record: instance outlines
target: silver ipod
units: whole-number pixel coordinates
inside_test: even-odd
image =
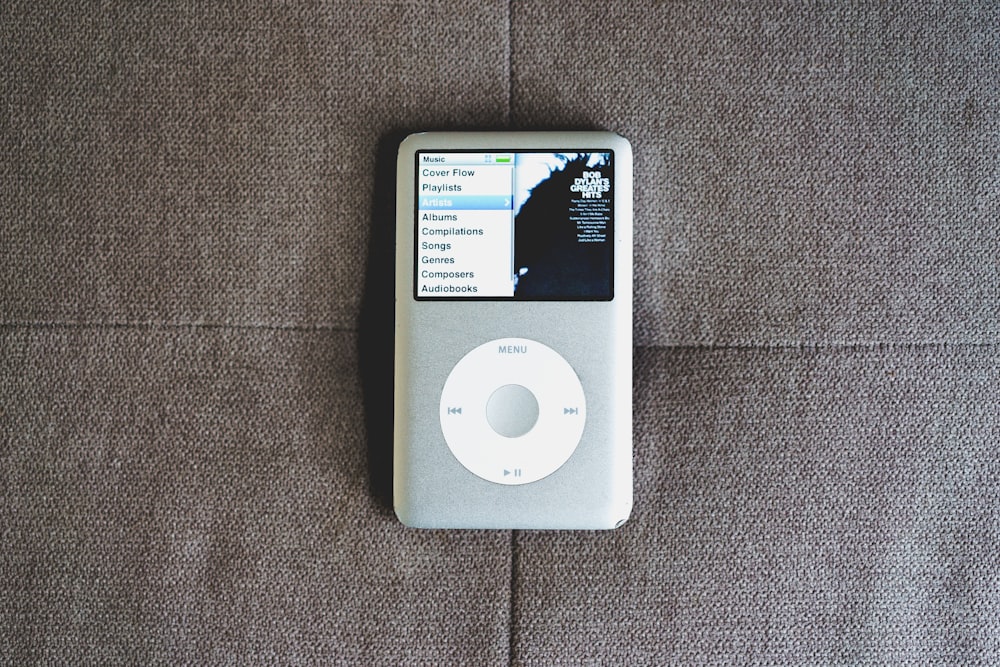
[[[393,495],[396,514],[407,526],[427,528],[606,529],[624,524],[632,508],[632,154],[627,140],[610,132],[432,132],[411,135],[400,145],[397,164]]]

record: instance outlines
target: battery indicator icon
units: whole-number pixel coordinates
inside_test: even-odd
[[[496,156],[495,161],[497,163],[510,163],[513,157],[509,154],[502,154]]]

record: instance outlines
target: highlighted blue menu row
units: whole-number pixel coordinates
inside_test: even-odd
[[[424,210],[512,210],[512,195],[461,195],[457,196],[447,195],[435,195],[433,196],[421,196],[419,202],[419,209]]]

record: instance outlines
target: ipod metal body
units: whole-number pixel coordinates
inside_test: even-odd
[[[411,135],[400,144],[397,162],[393,492],[396,515],[407,526],[427,528],[601,529],[618,527],[629,517],[632,503],[632,152],[628,141],[610,132],[432,132]]]

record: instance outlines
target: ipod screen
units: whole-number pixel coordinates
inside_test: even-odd
[[[418,152],[416,158],[415,257],[414,297],[420,299],[564,300],[611,300],[613,296],[613,214],[614,180],[612,151],[532,151],[506,152]]]

